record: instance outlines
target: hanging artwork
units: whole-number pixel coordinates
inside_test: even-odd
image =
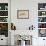
[[[29,10],[17,10],[17,19],[29,19]]]

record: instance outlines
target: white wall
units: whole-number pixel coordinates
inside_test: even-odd
[[[15,24],[17,30],[25,30],[29,29],[29,26],[34,25],[35,27],[36,30],[38,26],[37,22],[38,24],[38,17],[37,19],[38,11],[38,3],[41,2],[46,2],[46,0],[11,0],[11,22]],[[17,10],[25,10],[25,9],[29,10],[29,19],[17,19]]]
[[[0,0],[0,3],[8,3],[8,0]]]
[[[16,25],[16,29],[19,30],[26,30],[30,27],[29,26],[33,25],[32,24],[36,26],[38,24],[34,24],[37,23],[37,2],[36,1],[28,0],[18,0],[20,1],[16,0],[12,0],[11,3],[11,21],[12,19],[11,23],[12,22]],[[29,10],[29,19],[17,19],[17,10],[25,10],[25,9]],[[32,6],[32,4],[33,4],[33,5]],[[36,19],[35,20],[35,18],[36,18]]]
[[[11,22],[14,23],[16,27],[16,29],[18,29],[16,30],[17,31],[17,30],[28,30],[29,26],[31,26],[33,24],[35,26],[35,32],[37,33],[34,36],[38,36],[38,30],[37,30],[37,27],[38,27],[38,18],[37,17],[38,17],[38,3],[46,3],[46,0],[11,0]],[[17,10],[21,10],[21,9],[24,10],[26,9],[29,10],[29,19],[17,19]],[[40,46],[38,43],[42,43],[43,44],[43,39],[42,38],[37,38],[37,37],[36,38],[33,38],[33,46]],[[18,32],[20,32],[18,31]],[[36,40],[36,39],[38,39]],[[33,34],[34,34],[34,33]],[[42,40],[41,39],[42,39]],[[40,41],[41,40],[41,41]]]

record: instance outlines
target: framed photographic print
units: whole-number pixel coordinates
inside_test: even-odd
[[[17,19],[29,19],[29,10],[17,10]]]

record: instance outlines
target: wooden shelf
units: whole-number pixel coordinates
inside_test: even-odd
[[[1,17],[9,17],[7,16],[0,16]]]
[[[46,13],[46,10],[37,10],[40,11],[45,11]]]
[[[7,10],[0,10],[1,11],[9,11]]]
[[[40,23],[46,23],[46,22],[37,22]]]
[[[40,17],[46,17],[46,15],[42,16],[37,16]]]
[[[7,22],[0,22],[1,23],[9,23]]]
[[[40,29],[46,29],[46,28],[37,28]]]

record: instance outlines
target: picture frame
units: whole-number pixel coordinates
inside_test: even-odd
[[[17,19],[29,19],[29,10],[17,10]]]

